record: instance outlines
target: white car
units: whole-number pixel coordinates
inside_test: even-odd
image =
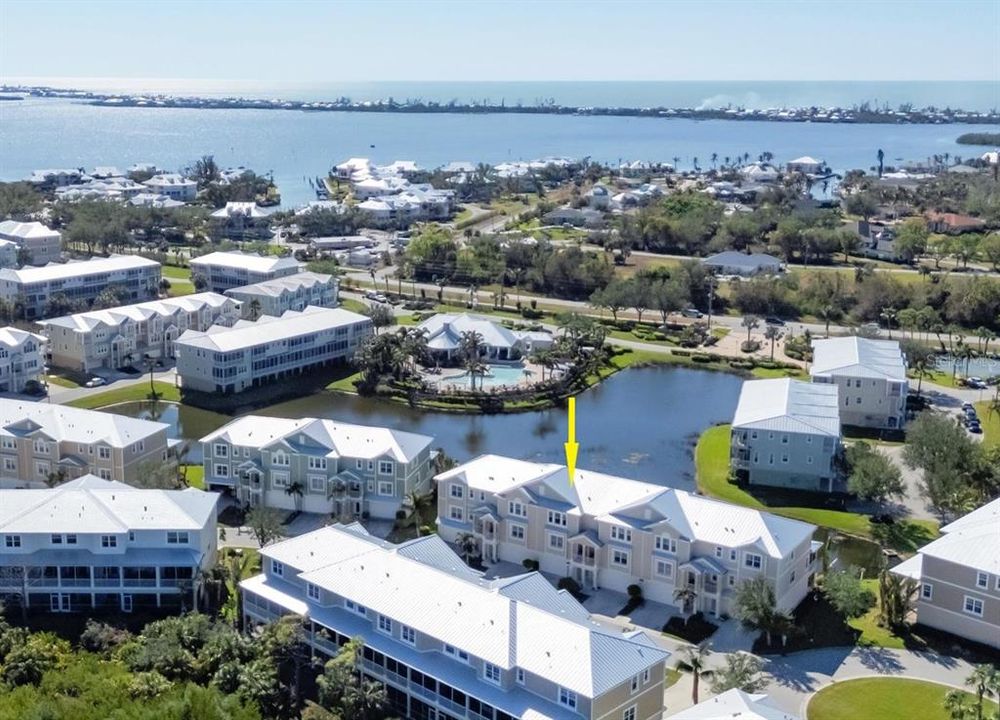
[[[106,379],[99,377],[95,377],[86,382],[85,386],[88,388],[94,388],[102,386],[106,384]]]

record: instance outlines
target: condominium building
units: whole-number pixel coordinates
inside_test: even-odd
[[[201,439],[206,483],[209,487],[233,488],[238,501],[249,506],[261,505],[332,515],[339,518],[374,517],[392,519],[410,493],[422,495],[430,493],[433,470],[431,462],[431,437],[412,433],[314,418],[289,419],[249,415],[237,419]]]
[[[184,388],[204,392],[236,393],[281,378],[300,374],[307,369],[349,360],[373,328],[371,318],[339,308],[331,309],[310,306],[301,311],[286,311],[281,317],[263,316],[255,321],[240,320],[231,327],[214,326],[203,332],[189,330],[174,342],[177,361],[177,372]]]
[[[888,429],[898,429],[904,426],[908,385],[906,362],[898,342],[889,340],[875,340],[852,336],[813,341],[813,361],[810,371],[812,382],[834,384],[839,387],[840,420],[843,425]]]
[[[364,645],[359,665],[364,676],[384,684],[390,704],[399,716],[421,720],[599,720],[658,720],[662,715],[665,662],[670,656],[641,631],[624,632],[593,621],[586,610],[566,591],[558,591],[537,572],[490,580],[470,568],[436,534],[396,545],[369,536],[360,525],[333,525],[262,549],[263,573],[241,583],[244,617],[249,625],[271,622],[284,615],[302,616],[306,623],[306,642],[320,654],[336,655],[351,638],[360,637]]]
[[[262,240],[269,239],[271,234],[270,227],[271,210],[258,206],[255,202],[227,202],[226,206],[211,213],[210,218],[212,229],[213,237],[240,241],[257,239]]]
[[[240,302],[216,293],[200,293],[191,295],[75,314],[39,322],[48,341],[49,361],[51,365],[86,372],[99,368],[115,368],[142,363],[145,358],[171,359],[175,357],[174,341],[187,330],[203,331],[214,325],[231,325],[241,318]]]
[[[170,491],[138,488],[88,475],[54,488],[0,490],[0,599],[7,604],[24,604],[29,608],[47,608],[52,612],[71,612],[98,609],[129,612],[140,607],[197,607],[199,572],[214,566],[217,549],[216,506],[219,495],[194,489]]]
[[[0,398],[0,485],[7,487],[31,487],[48,482],[58,474],[69,479],[90,473],[104,479],[135,483],[146,464],[160,465],[168,460],[168,451],[172,444],[167,435],[169,425],[105,412],[59,405]]]
[[[42,267],[28,267],[17,270],[11,269],[0,269],[0,298],[11,303],[22,303],[25,320],[43,318],[47,304],[53,295],[60,294],[75,302],[92,303],[102,291],[110,287],[119,289],[127,299],[137,301],[157,298],[161,276],[160,263],[138,256],[112,255],[59,264],[51,263]]]
[[[189,262],[194,280],[200,278],[205,281],[207,291],[222,293],[229,289],[267,281],[301,272],[305,267],[292,257],[261,256],[257,254],[238,251],[212,252],[193,259]]]
[[[0,392],[23,392],[29,383],[39,383],[44,373],[44,363],[46,338],[42,336],[12,327],[2,327],[0,331]]]
[[[226,296],[233,298],[243,304],[243,316],[254,320],[261,315],[279,316],[289,310],[302,311],[306,306],[327,307],[336,307],[338,303],[339,284],[335,276],[308,272],[302,272],[271,280],[230,289],[225,292]]]
[[[28,253],[32,265],[43,265],[60,259],[62,248],[62,240],[61,233],[46,226],[39,222],[19,222],[11,220],[0,222],[0,238],[14,243]]]
[[[150,191],[177,201],[187,202],[195,200],[197,195],[197,182],[175,173],[166,173],[155,175],[143,183]]]
[[[577,469],[571,486],[564,466],[485,455],[438,476],[438,532],[451,543],[464,533],[473,534],[484,563],[537,561],[542,571],[573,578],[585,589],[606,588],[624,593],[631,584],[639,585],[645,598],[673,605],[679,588],[689,588],[695,592],[683,600],[682,613],[701,611],[716,616],[731,613],[736,588],[743,580],[763,576],[772,584],[779,608],[792,609],[807,595],[814,562],[813,525],[665,487]]]
[[[743,383],[731,430],[731,463],[737,474],[753,484],[833,492],[838,476],[836,461],[841,450],[838,386],[805,382],[783,378],[747,381]]]
[[[915,580],[917,584],[915,610],[918,623],[1000,649],[1000,498],[941,528],[941,537],[922,547],[915,556],[892,568],[892,572]]]

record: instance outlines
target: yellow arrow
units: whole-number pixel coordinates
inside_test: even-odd
[[[575,471],[579,447],[576,441],[575,404],[575,396],[568,398],[568,432],[567,441],[564,445],[569,484],[574,485]]]

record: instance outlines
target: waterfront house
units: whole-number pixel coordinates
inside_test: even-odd
[[[60,201],[73,202],[82,200],[123,201],[149,191],[145,186],[125,177],[98,178],[89,179],[83,183],[55,189],[55,198]]]
[[[773,165],[757,162],[759,163],[753,163],[740,169],[740,173],[745,180],[752,183],[773,183],[778,181],[779,177],[779,172]]]
[[[339,308],[322,308],[309,306],[301,311],[287,311],[279,317],[263,316],[256,321],[240,320],[230,327],[216,325],[204,331],[188,330],[175,341],[178,375],[183,388],[204,392],[236,393],[273,381],[299,375],[308,370],[350,360],[360,345],[372,332],[372,322],[368,317]]]
[[[808,156],[802,156],[786,163],[786,168],[788,172],[796,172],[806,174],[817,174],[821,172],[824,166],[823,162],[812,157]]]
[[[771,703],[768,696],[763,693],[748,693],[738,688],[734,688],[677,713],[666,716],[666,720],[800,720],[797,716],[784,712]]]
[[[351,638],[360,637],[364,645],[359,668],[366,678],[383,683],[394,713],[406,718],[464,718],[483,720],[660,720],[663,713],[663,681],[668,654],[643,632],[597,623],[570,594],[555,589],[538,572],[491,580],[471,569],[435,534],[397,545],[370,536],[359,524],[330,526],[262,548],[263,573],[241,583],[244,617],[248,626],[271,622],[285,615],[301,617],[306,624],[306,643],[323,657],[336,655]]]
[[[303,310],[306,306],[327,307],[336,307],[338,303],[339,284],[337,279],[331,275],[308,272],[303,272],[230,289],[224,294],[242,303],[243,318],[255,319],[261,315],[279,316],[289,310]]]
[[[480,336],[483,358],[490,361],[510,361],[517,360],[537,350],[550,348],[553,343],[552,334],[544,331],[534,332],[511,330],[500,323],[485,317],[467,314],[456,314],[438,313],[420,323],[416,329],[426,335],[428,349],[432,357],[441,360],[451,360],[460,355],[462,347],[462,337],[464,333],[476,333]]]
[[[167,173],[154,175],[143,183],[150,191],[177,201],[188,202],[195,200],[197,195],[197,182],[175,173]]]
[[[74,184],[81,182],[85,176],[83,169],[43,169],[33,171],[31,175],[27,178],[27,182],[36,186],[36,188],[42,191],[50,191],[56,188]]]
[[[231,489],[237,501],[246,506],[261,505],[289,510],[300,510],[343,518],[373,517],[391,520],[410,494],[425,495],[431,491],[431,437],[412,433],[314,418],[285,419],[250,415],[235,420],[201,439],[206,483],[209,487]]]
[[[87,475],[54,488],[38,489],[0,489],[0,600],[7,604],[23,604],[28,608],[61,613],[97,610],[129,612],[139,608],[196,608],[201,574],[214,566],[217,552],[216,494],[195,489],[175,490],[141,489]]]
[[[0,222],[0,239],[12,242],[27,253],[29,264],[40,265],[59,260],[62,252],[62,236],[58,231],[51,229],[39,222],[19,222],[10,220]],[[11,267],[18,264],[15,253],[15,262],[11,264],[4,263],[3,267]]]
[[[778,607],[792,610],[807,594],[813,569],[813,525],[666,487],[578,469],[570,486],[565,467],[486,454],[438,476],[438,533],[451,543],[464,533],[472,533],[483,561],[488,564],[504,561],[518,564],[527,559],[538,561],[541,571],[573,578],[585,591],[604,587],[624,594],[633,583],[641,588],[644,598],[671,605],[678,603],[675,592],[688,587],[694,594],[681,602],[680,613],[702,612],[716,617],[731,613],[733,598],[742,580],[765,576],[774,589]]]
[[[780,272],[782,264],[780,259],[766,254],[756,253],[751,254],[734,251],[724,251],[708,257],[702,261],[703,265],[718,274],[750,277],[761,274],[774,274]]]
[[[810,370],[811,382],[836,384],[839,388],[840,420],[845,425],[885,429],[898,429],[904,426],[908,384],[905,359],[897,341],[868,339],[852,336],[813,340],[813,360]]]
[[[189,262],[193,278],[202,278],[208,291],[222,293],[229,289],[249,285],[295,274],[304,270],[304,265],[291,257],[264,256],[240,251],[219,251],[193,258]]]
[[[366,177],[374,174],[375,168],[373,163],[368,158],[351,158],[346,161],[335,166],[334,171],[337,179],[351,181],[355,176],[362,177]]]
[[[158,466],[167,461],[171,444],[167,436],[169,425],[110,413],[45,403],[30,402],[0,398],[0,487],[36,487],[46,483],[56,476],[71,478],[92,474],[104,479],[135,483],[146,465],[154,464]]]
[[[922,547],[915,556],[892,568],[892,572],[915,580],[917,584],[915,607],[916,621],[920,624],[1000,649],[1000,498],[988,504],[941,528],[941,537]]]
[[[752,484],[820,491],[832,491],[838,476],[836,461],[842,450],[837,386],[781,378],[744,381],[731,429],[731,465],[738,475],[744,477]]]
[[[173,360],[175,356],[174,341],[188,329],[203,331],[214,325],[232,325],[242,316],[239,300],[212,293],[199,293],[190,295],[68,315],[40,322],[48,342],[49,363],[53,366],[89,373],[99,368],[116,368],[142,364],[146,358]]]
[[[29,384],[40,384],[45,368],[45,353],[46,337],[9,326],[0,328],[0,392],[9,392],[20,393],[28,389]]]
[[[0,270],[0,298],[8,302],[22,304],[24,319],[39,319],[45,316],[48,302],[54,294],[62,294],[72,301],[91,304],[101,292],[109,288],[117,289],[127,300],[140,301],[158,297],[162,269],[159,263],[136,255],[112,255],[59,264],[53,263],[40,267]]]
[[[212,212],[210,216],[211,233],[216,240],[222,238],[237,241],[260,240],[269,239],[271,235],[270,226],[271,211],[260,207],[254,202],[227,202],[225,206]]]

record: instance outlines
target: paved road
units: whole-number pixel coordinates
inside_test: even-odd
[[[118,374],[105,385],[94,388],[79,387],[75,388],[69,388],[50,383],[48,401],[59,404],[65,404],[83,397],[99,394],[112,390],[149,383],[149,374],[144,372],[134,376]],[[172,367],[158,372],[154,372],[154,380],[175,384],[176,372]]]

